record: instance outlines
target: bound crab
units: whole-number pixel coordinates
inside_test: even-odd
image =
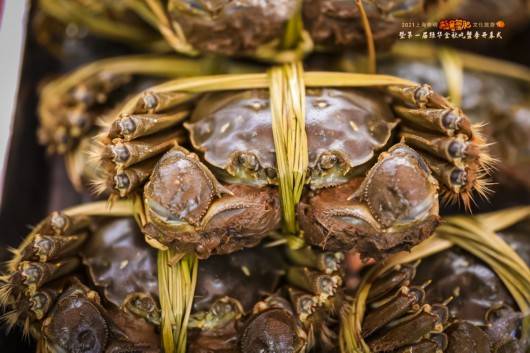
[[[354,47],[364,48],[368,39],[374,41],[378,48],[388,48],[398,37],[401,19],[422,19],[429,10],[423,0],[403,1],[343,1],[329,0],[309,1],[286,0],[267,3],[253,0],[237,1],[218,1],[166,0],[130,2],[116,2],[100,0],[85,1],[39,0],[39,10],[55,21],[79,26],[87,29],[97,36],[119,41],[133,46],[152,51],[175,50],[180,53],[191,55],[202,53],[211,53],[232,56],[249,56],[268,61],[285,62],[297,59],[312,51],[313,47],[331,49]],[[51,30],[45,27],[46,32],[40,34],[47,46],[52,47],[57,44],[44,35]]]
[[[385,264],[378,264],[366,272],[349,309],[344,312],[341,330],[343,352],[457,352],[463,350],[473,352],[522,352],[528,348],[528,327],[524,320],[530,299],[528,293],[530,269],[524,259],[528,260],[528,244],[524,230],[528,229],[529,209],[524,207],[499,211],[474,217],[457,216],[446,219],[446,223],[438,228],[436,235],[414,249],[411,253],[396,255]]]
[[[418,85],[390,77],[317,72],[305,74],[307,90],[300,100],[305,108],[305,129],[300,128],[308,144],[288,153],[301,153],[295,158],[308,166],[300,167],[301,183],[300,188],[301,200],[295,210],[283,202],[282,211],[294,220],[296,214],[305,241],[329,251],[355,249],[365,256],[377,257],[408,248],[429,236],[438,222],[439,194],[450,200],[460,199],[469,207],[474,190],[484,195],[487,187],[484,177],[489,161],[483,140],[463,112],[426,85]],[[266,74],[209,77],[170,82],[150,89],[129,101],[109,124],[101,144],[94,153],[101,159],[108,176],[98,180],[100,188],[121,197],[140,195],[143,201],[142,224],[149,243],[161,249],[169,247],[179,251],[195,253],[202,258],[256,245],[264,236],[281,228],[280,200],[288,196],[281,183],[286,174],[279,175],[278,147],[282,142],[273,130],[278,126],[273,117],[276,104],[264,89],[245,89],[247,84],[254,88],[267,87]],[[378,83],[363,83],[364,88],[344,88],[358,86],[358,79],[370,79],[381,82],[382,87],[371,88]],[[234,92],[219,87],[203,89],[201,85],[212,87],[210,81],[237,88]],[[333,78],[344,81],[333,88]],[[181,139],[184,130],[189,139]],[[291,134],[293,129],[281,130]]]
[[[24,331],[37,339],[42,352],[52,353],[67,352],[161,352],[159,330],[162,317],[157,279],[157,261],[154,249],[145,244],[134,219],[122,217],[130,212],[120,205],[110,213],[103,203],[93,203],[53,213],[35,227],[16,250],[1,281],[2,304],[10,310],[3,317],[10,326],[21,325]],[[253,337],[264,333],[256,329],[256,323],[265,319],[269,324],[278,318],[273,313],[277,301],[290,306],[287,300],[271,294],[279,290],[285,277],[291,285],[298,283],[299,292],[305,287],[314,305],[324,305],[326,298],[334,293],[339,283],[337,276],[342,258],[340,254],[320,253],[307,249],[301,252],[290,252],[289,258],[300,266],[289,269],[281,247],[269,248],[255,248],[225,256],[212,257],[200,263],[192,311],[188,324],[189,335],[188,351],[192,353],[211,352],[252,352],[259,348],[258,343]],[[281,337],[294,338],[298,347],[305,346],[305,336],[301,323],[290,314],[286,317],[281,310],[279,318],[293,325],[294,331],[271,331],[272,343],[282,344]],[[253,319],[253,314],[260,314],[260,320]],[[297,298],[293,305],[300,305]],[[293,286],[289,291],[295,294]]]
[[[33,230],[16,250],[1,281],[1,300],[8,310],[3,318],[10,327],[20,325],[26,333],[37,339],[42,352],[52,353],[67,352],[161,352],[159,330],[161,315],[157,277],[157,264],[156,251],[145,243],[136,223],[132,218],[120,217],[120,213],[109,213],[104,204],[95,203],[51,214]],[[264,294],[275,292],[285,268],[280,249],[260,249],[256,248],[234,254],[229,257],[215,257],[201,262],[190,323],[190,352],[202,352],[198,347],[206,345],[211,349],[215,349],[214,337],[218,332],[218,325],[245,315]],[[237,348],[237,335],[232,340]]]
[[[461,225],[457,232],[446,238],[439,234],[408,253],[402,253],[388,259],[388,265],[381,263],[367,266],[356,295],[346,287],[347,276],[344,271],[343,253],[324,253],[308,248],[297,250],[287,249],[287,255],[289,264],[283,288],[274,294],[266,297],[255,305],[250,316],[239,317],[239,349],[244,353],[269,352],[340,352],[457,352],[463,349],[472,352],[523,352],[528,346],[528,330],[523,321],[530,299],[529,293],[521,294],[530,284],[528,278],[529,270],[527,261],[529,254],[526,233],[528,226],[529,208],[502,211],[486,215],[477,223],[472,216],[449,221],[451,227]],[[474,234],[471,242],[465,240],[478,225],[488,232],[502,230],[501,236],[509,243],[502,242],[494,232],[484,241]],[[359,303],[359,293],[364,293],[362,308],[355,312],[354,319],[361,324],[358,328],[348,322],[351,317],[351,306]],[[473,249],[474,241],[491,250],[493,245],[498,247],[498,253],[476,251],[474,256],[466,250]],[[516,268],[502,267],[507,255],[517,263],[517,272],[505,275]],[[357,346],[352,346],[343,340],[343,336],[353,334]],[[508,280],[517,284],[517,288],[503,286]],[[350,295],[357,298],[352,304]]]
[[[38,224],[15,251],[14,255],[1,279],[1,302],[9,309],[3,318],[9,326],[21,325],[26,335],[30,334],[37,339],[41,352],[149,352],[160,352],[160,343],[156,329],[160,319],[156,273],[156,260],[154,250],[146,246],[133,220],[125,218],[114,220],[106,218],[90,217],[82,213],[66,211],[65,213],[55,212]]]

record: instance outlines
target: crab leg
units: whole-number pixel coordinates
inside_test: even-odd
[[[298,250],[292,249],[287,249],[287,257],[295,264],[301,266],[305,266],[330,274],[339,271],[344,258],[344,254],[340,252],[323,252],[312,249],[312,248],[308,246]]]
[[[0,296],[1,303],[11,305],[13,309],[7,316],[15,319],[7,319],[14,324],[21,317],[25,317],[30,320],[40,320],[45,315],[56,298],[61,289],[60,281],[54,281],[75,271],[81,265],[78,257],[72,257],[81,247],[87,238],[86,231],[90,220],[84,216],[68,216],[62,213],[54,212],[35,227],[18,249],[14,250],[14,256],[8,267],[9,273],[1,277]]]
[[[107,145],[103,152],[103,158],[110,159],[119,167],[125,168],[165,152],[175,145],[181,135],[179,131],[170,131],[162,134],[146,137],[142,139],[131,141],[117,140],[111,145]]]
[[[372,284],[367,300],[370,303],[379,300],[394,290],[402,286],[407,285],[412,281],[416,274],[416,269],[419,264],[419,262],[412,264],[397,265],[393,270],[379,278]]]
[[[321,297],[322,301],[334,294],[337,288],[341,283],[341,277],[337,275],[330,275],[317,271],[312,270],[306,267],[293,267],[288,268],[287,278],[290,283],[302,289]]]
[[[318,298],[304,291],[302,291],[293,287],[287,287],[287,292],[289,296],[290,302],[294,305],[294,310],[298,317],[304,323],[310,315],[311,316],[317,309],[319,305],[319,301]]]
[[[45,284],[53,280],[72,272],[79,266],[80,262],[78,258],[71,257],[55,263],[46,263],[23,261],[18,265],[18,271],[11,276],[10,281],[15,284],[19,284],[25,286],[29,293],[35,293],[36,290]]]
[[[153,170],[158,160],[157,158],[151,158],[127,168],[117,171],[110,183],[113,189],[117,190],[122,198],[124,197],[145,183]]]
[[[36,227],[32,232],[32,234],[36,234],[65,235],[70,235],[76,233],[81,230],[85,228],[89,225],[89,218],[81,215],[71,216],[66,215],[60,212],[54,212],[49,216]]]
[[[425,295],[423,288],[415,286],[409,288],[409,287],[404,286],[399,289],[397,293],[386,300],[386,303],[377,307],[367,314],[363,320],[363,336],[368,336],[393,320],[412,310],[417,311],[423,302]],[[377,305],[374,302],[372,306]]]
[[[430,153],[436,157],[455,164],[459,164],[468,161],[477,160],[480,156],[480,149],[478,145],[469,141],[466,135],[462,134],[457,134],[451,137],[443,136],[416,130],[406,127],[404,127],[401,132],[400,137],[409,145]]]
[[[436,333],[432,334],[430,338],[423,339],[417,343],[401,348],[395,352],[397,353],[436,353],[443,352],[447,349],[448,340],[447,335],[443,333]]]
[[[448,100],[434,92],[429,85],[420,85],[411,87],[390,86],[388,90],[393,97],[397,100],[397,104],[394,108],[399,117],[403,119],[411,125],[421,127],[427,130],[441,132],[448,136],[452,136],[456,133],[465,133],[470,139],[473,135],[471,124],[468,118],[457,108],[452,106]]]
[[[469,206],[471,199],[471,192],[475,190],[483,195],[487,190],[486,185],[483,179],[492,161],[486,151],[486,145],[478,130],[461,110],[451,105],[449,101],[436,93],[427,84],[413,87],[389,87],[389,91],[395,100],[394,110],[398,117],[402,119],[404,127],[400,134],[403,141],[409,145],[418,149],[435,175],[443,184],[448,191],[445,195],[450,199],[461,198],[465,205]]]
[[[86,234],[73,235],[67,236],[55,236],[36,234],[33,241],[21,250],[21,260],[29,260],[33,261],[46,262],[64,257],[73,253],[78,249],[86,239]]]
[[[177,111],[172,113],[156,114],[122,114],[119,118],[112,122],[109,132],[109,137],[113,138],[120,138],[127,142],[137,138],[147,136],[172,127],[183,121],[187,117],[188,113],[187,111]]]
[[[31,318],[34,320],[42,320],[50,310],[62,291],[62,286],[55,286],[51,285],[41,289],[37,291],[27,299],[27,303],[28,307],[26,312],[30,313]]]
[[[197,96],[192,94],[187,93],[165,92],[159,92],[145,91],[140,99],[136,103],[134,110],[135,113],[146,113],[153,114],[158,112],[162,112],[171,108],[173,108],[179,105],[193,100]]]
[[[373,352],[387,352],[392,351],[404,345],[414,344],[418,340],[432,332],[443,332],[443,325],[447,322],[449,315],[447,307],[443,305],[435,304],[431,306],[427,304],[409,318],[400,319],[393,325],[390,323],[387,331],[368,339],[367,343]]]

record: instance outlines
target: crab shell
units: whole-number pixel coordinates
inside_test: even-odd
[[[352,46],[363,49],[366,44],[366,31],[363,27],[361,14],[358,7],[354,1],[328,0],[305,0],[303,10],[304,22],[314,42],[318,45],[326,47],[339,47]],[[410,20],[421,17],[424,12],[424,0],[376,0],[363,2],[363,6],[370,23],[373,39],[377,49],[382,50],[388,49],[398,37],[397,34],[401,27],[402,19]]]
[[[178,23],[185,35],[187,41],[195,48],[201,51],[220,53],[226,55],[232,55],[253,52],[262,45],[282,37],[286,23],[294,14],[297,6],[296,1],[288,0],[278,0],[270,2],[266,2],[255,0],[232,1],[226,0],[169,0],[168,10],[173,21]]]
[[[262,48],[273,48],[278,47],[285,35],[289,21],[296,17],[298,11],[302,12],[304,25],[315,44],[328,48],[352,46],[361,47],[365,45],[365,33],[358,5],[354,1],[320,0],[304,0],[300,2],[293,0],[260,1],[256,0],[231,1],[225,0],[170,0],[168,9],[171,17],[185,35],[186,40],[197,50],[227,55],[253,55]],[[399,18],[417,18],[424,13],[424,5],[422,0],[402,0],[398,1],[378,0],[363,3],[365,11],[371,23],[374,39],[379,48],[387,48],[396,40],[400,25]]]
[[[118,307],[122,306],[128,296],[132,293],[142,293],[158,299],[157,265],[156,260],[156,250],[146,245],[142,234],[133,219],[124,218],[109,222],[100,227],[91,236],[82,250],[83,263],[87,267],[90,278],[93,283],[103,294],[104,298]]]
[[[306,92],[306,127],[309,157],[309,185],[314,189],[342,184],[349,180],[353,170],[372,160],[376,152],[387,144],[391,136],[392,130],[398,122],[382,99],[355,90],[313,89]],[[251,184],[260,186],[277,183],[277,176],[272,124],[270,116],[269,96],[267,91],[254,90],[233,93],[233,92],[209,94],[200,102],[189,123],[185,124],[190,133],[191,142],[195,149],[203,153],[205,161],[215,169],[225,182]]]
[[[90,238],[82,251],[83,262],[87,268],[91,281],[102,294],[104,298],[118,307],[122,307],[128,296],[135,292],[158,298],[157,266],[156,250],[146,244],[140,231],[134,220],[125,218],[109,222],[98,229]],[[200,262],[194,305],[194,311],[206,310],[217,299],[226,296],[236,299],[245,310],[249,310],[263,293],[275,291],[279,278],[283,271],[284,264],[279,249],[268,249],[256,247],[227,256],[216,256]],[[240,291],[241,287],[245,287],[246,291]]]

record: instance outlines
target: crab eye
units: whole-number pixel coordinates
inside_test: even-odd
[[[338,164],[339,160],[337,156],[333,154],[324,154],[320,157],[319,161],[319,165],[321,169],[327,170],[332,168]]]
[[[259,163],[255,155],[250,153],[243,153],[238,156],[238,163],[245,168],[252,171],[257,171],[259,168]]]
[[[275,179],[277,177],[277,173],[275,169],[270,167],[265,170],[267,177],[271,179]]]

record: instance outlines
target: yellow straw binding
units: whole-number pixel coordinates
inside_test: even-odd
[[[272,119],[272,125],[276,156],[285,231],[289,234],[297,233],[296,206],[300,199],[305,181],[308,162],[307,138],[305,128],[305,87],[303,79],[302,65],[300,62],[271,68],[269,72],[270,84],[270,100]]]
[[[188,322],[192,307],[194,294],[197,280],[198,266],[198,260],[196,256],[192,255],[183,255],[175,253],[174,250],[158,251],[158,273],[159,293],[162,319],[161,324],[162,341],[165,353],[186,353],[187,331]],[[177,263],[171,264],[173,259],[183,256]]]

